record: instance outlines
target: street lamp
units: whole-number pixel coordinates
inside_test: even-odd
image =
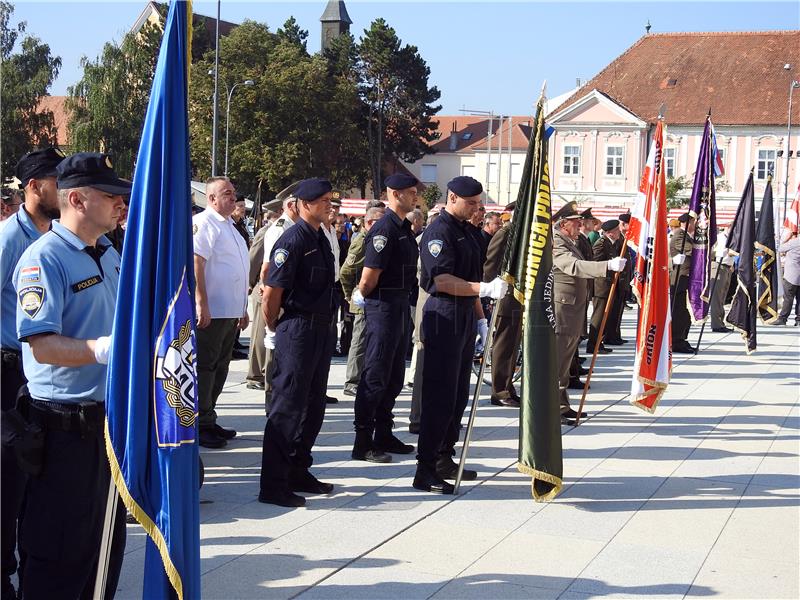
[[[785,180],[784,184],[785,189],[784,198],[784,220],[786,219],[788,202],[789,169],[790,164],[791,144],[792,97],[794,89],[800,88],[800,81],[796,80],[792,80],[790,84],[789,93],[788,119],[787,130],[787,144],[785,162]]]
[[[251,87],[255,85],[254,81],[249,79],[242,82],[237,83],[232,86],[228,92],[226,115],[226,134],[225,147],[224,170],[224,176],[228,176],[228,153],[229,131],[230,106],[233,93],[236,88],[240,85]]]

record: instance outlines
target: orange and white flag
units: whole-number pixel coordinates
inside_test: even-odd
[[[785,216],[784,224],[784,228],[795,234],[800,233],[800,185],[799,183],[797,192]]]
[[[666,194],[666,180],[663,168],[664,132],[663,121],[658,122],[635,206],[632,211],[629,232],[629,244],[638,252],[632,285],[640,306],[631,394],[631,404],[653,413],[669,382],[672,368],[671,345],[671,323]]]

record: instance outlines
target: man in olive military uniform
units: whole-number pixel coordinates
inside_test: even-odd
[[[693,235],[695,227],[695,219],[685,213],[677,219],[684,227],[675,230],[670,241],[670,253],[673,265],[670,276],[671,288],[671,294],[673,298],[672,311],[672,353],[694,354],[695,350],[687,341],[688,334],[691,326],[691,318],[687,304],[688,284],[692,262],[688,259],[691,255],[694,242]]]

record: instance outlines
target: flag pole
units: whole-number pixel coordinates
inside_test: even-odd
[[[575,426],[580,425],[580,415],[583,409],[591,378],[596,361],[603,339],[604,331],[613,302],[618,282],[621,273],[617,271],[614,276],[600,326],[598,330],[596,341],[588,373],[587,373],[579,407],[575,421]],[[625,237],[623,243],[619,257],[624,257],[626,253],[628,240]]]
[[[102,535],[93,596],[93,600],[103,600],[105,596],[105,592],[111,549],[113,541],[113,533],[115,522],[118,493],[116,486],[112,478],[110,476],[106,508],[105,512],[103,533]]]
[[[499,304],[499,300],[494,306],[487,334],[487,338],[484,344],[483,355],[478,375],[478,378],[473,396],[467,428],[458,467],[457,475],[454,486],[454,494],[458,494],[466,461],[468,451],[475,420],[477,403],[482,388],[486,365],[493,341],[494,332]]]
[[[711,302],[712,302],[717,285],[717,283],[722,265],[722,259],[720,259],[717,264],[717,269],[711,287],[708,301],[709,309],[710,314]],[[708,317],[702,323],[696,347],[695,348],[695,353],[698,354],[700,350],[700,346]]]

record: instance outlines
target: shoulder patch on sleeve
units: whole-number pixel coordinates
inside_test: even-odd
[[[198,229],[199,229],[197,224],[195,223],[194,222],[192,232],[193,230],[193,235],[195,235],[198,233]]]
[[[41,286],[26,286],[28,287],[21,288],[18,294],[20,307],[30,318],[34,318],[44,304],[46,294],[45,289]]]
[[[388,241],[386,236],[380,235],[375,235],[372,240],[375,251],[379,253],[384,249]]]
[[[274,261],[277,268],[281,267],[285,263],[289,256],[289,251],[283,248],[277,248],[274,253]]]
[[[429,253],[435,258],[439,255],[444,245],[443,241],[438,239],[434,239],[429,241],[427,245]]]
[[[26,284],[39,282],[41,278],[41,270],[39,266],[22,267],[19,272],[18,284]]]

